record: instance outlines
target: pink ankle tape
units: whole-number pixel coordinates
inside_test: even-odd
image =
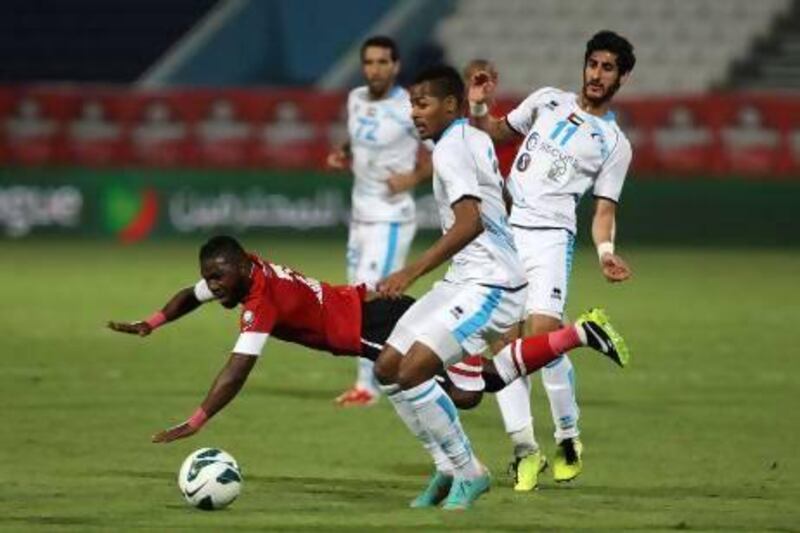
[[[162,311],[158,311],[146,319],[145,322],[154,330],[164,324],[167,320],[165,315]]]
[[[548,334],[548,342],[552,350],[556,353],[562,353],[582,345],[581,341],[576,329],[575,326],[570,325],[552,332]]]
[[[202,407],[199,407],[188,420],[187,423],[192,429],[198,429],[203,426],[208,419],[206,412],[204,411]]]

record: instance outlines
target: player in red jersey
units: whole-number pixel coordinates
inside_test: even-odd
[[[303,275],[284,266],[266,261],[254,254],[248,254],[233,237],[215,236],[200,248],[200,267],[202,278],[196,285],[178,291],[163,308],[144,321],[130,322],[109,322],[107,327],[118,332],[146,336],[165,323],[177,320],[213,299],[230,310],[241,304],[240,335],[224,368],[220,371],[202,404],[187,421],[153,435],[153,442],[168,442],[192,435],[236,396],[244,384],[269,336],[338,355],[358,356],[376,359],[393,328],[402,315],[414,302],[412,297],[382,298],[362,286],[334,286]],[[459,408],[471,408],[479,403],[484,389],[494,393],[512,379],[502,366],[499,372],[492,361],[478,357],[450,368],[443,377],[449,394]],[[524,347],[516,349],[508,364],[515,371],[531,373],[557,356],[558,352],[549,348],[547,336],[531,339],[529,354]],[[595,346],[585,340],[566,349],[584,345]]]

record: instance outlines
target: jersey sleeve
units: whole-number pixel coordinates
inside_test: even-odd
[[[433,154],[433,163],[436,175],[444,187],[448,203],[452,205],[465,197],[473,197],[479,200],[481,199],[480,191],[478,183],[477,166],[464,141],[448,142],[449,143],[437,147]]]
[[[533,126],[538,112],[538,107],[545,102],[545,96],[549,93],[554,93],[554,89],[547,87],[533,92],[514,109],[506,115],[506,120],[509,126],[520,135],[526,136]]]
[[[629,142],[622,136],[606,161],[602,166],[599,174],[594,184],[593,192],[594,196],[608,199],[618,203],[626,176],[632,157],[632,150]]]
[[[209,288],[205,279],[200,279],[194,286],[193,292],[195,297],[199,302],[204,303],[208,302],[214,299],[214,295]]]
[[[276,309],[266,299],[259,299],[244,305],[240,320],[240,334],[232,351],[239,354],[259,356],[275,324],[277,317]]]

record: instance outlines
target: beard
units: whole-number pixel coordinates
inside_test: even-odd
[[[610,101],[619,89],[621,86],[620,80],[618,78],[605,92],[602,96],[598,97],[592,96],[588,94],[587,90],[588,84],[584,80],[583,94],[584,98],[590,102],[594,105],[601,105],[606,103]]]

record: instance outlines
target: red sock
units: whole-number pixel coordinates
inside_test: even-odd
[[[550,362],[558,358],[564,352],[582,345],[580,338],[574,326],[570,325],[552,332],[524,338],[512,343],[512,359],[520,376],[530,374],[543,367]]]

